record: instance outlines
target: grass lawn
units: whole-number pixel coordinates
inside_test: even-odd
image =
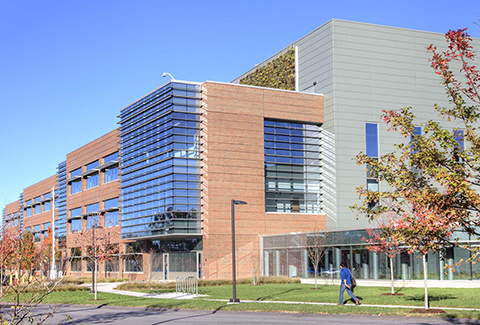
[[[225,302],[219,301],[209,301],[205,299],[230,299],[232,294],[232,286],[199,287],[199,293],[210,297],[191,300],[171,300],[143,298],[104,293],[98,294],[100,300],[94,302],[93,295],[88,292],[55,292],[48,296],[45,303],[113,305],[118,306],[134,306],[154,308],[183,309],[253,311],[271,312],[343,314],[418,316],[420,314],[412,314],[410,309],[366,307],[357,307],[349,300],[347,306],[289,305],[285,304],[243,303],[236,305],[229,305]],[[237,297],[241,300],[276,301],[321,302],[335,303],[338,301],[338,286],[322,286],[317,290],[311,289],[314,285],[290,284],[266,284],[259,286],[237,285]],[[391,288],[371,287],[358,287],[355,293],[364,304],[371,304],[423,306],[423,288],[403,288],[396,291],[405,294],[402,296],[382,296],[381,293],[388,293]],[[480,289],[454,289],[432,288],[429,291],[431,307],[435,308],[450,307],[480,308]],[[433,316],[460,318],[480,318],[480,312],[466,311],[453,311],[447,310],[446,314],[427,316]],[[151,293],[173,291],[166,288],[166,290],[136,290]],[[350,298],[346,294],[344,299]]]

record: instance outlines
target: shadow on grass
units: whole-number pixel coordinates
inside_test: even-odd
[[[271,295],[263,297],[258,298],[255,300],[260,301],[267,301],[274,297],[288,293],[294,291],[298,291],[303,289],[300,288],[293,288],[281,292],[275,293]]]
[[[452,299],[458,299],[458,297],[454,295],[450,294],[438,294],[436,295],[428,295],[429,301],[438,301]],[[415,295],[413,296],[405,297],[405,300],[414,301],[424,301],[425,299],[425,295]]]

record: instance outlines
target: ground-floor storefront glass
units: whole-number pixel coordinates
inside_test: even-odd
[[[203,260],[203,247],[201,238],[191,238],[193,239],[173,240],[155,240],[150,242],[150,259],[151,263],[150,276],[150,280],[174,280],[178,277],[185,277],[192,276],[202,278]]]
[[[318,276],[322,278],[338,279],[340,275],[340,263],[344,261],[357,279],[391,279],[390,261],[387,255],[383,253],[375,253],[368,250],[364,240],[368,235],[365,230],[355,230],[353,231],[342,231],[329,233],[331,237],[331,243],[325,247],[323,256],[317,267]],[[269,276],[310,277],[314,277],[314,268],[305,248],[301,244],[298,234],[290,234],[286,235],[276,235],[260,237],[261,243],[263,248],[262,261],[263,274]],[[445,267],[466,260],[472,255],[469,251],[460,247],[450,247],[436,253],[430,252],[427,257],[428,265],[428,278],[434,280],[475,280],[480,279],[480,264],[464,263],[452,268]],[[419,280],[424,278],[422,255],[418,253],[410,253],[404,252],[393,257],[393,270],[394,278],[398,280]]]

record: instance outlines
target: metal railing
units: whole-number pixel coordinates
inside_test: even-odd
[[[191,276],[189,276],[185,278],[181,277],[182,278],[178,277],[176,279],[176,291],[177,293],[181,293],[198,294],[198,278]]]

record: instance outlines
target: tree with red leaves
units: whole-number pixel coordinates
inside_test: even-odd
[[[5,277],[5,270],[11,268],[15,262],[15,243],[19,236],[19,233],[11,228],[2,227],[0,237],[1,235],[0,244],[0,296],[4,297],[3,296],[3,285]]]
[[[390,268],[391,284],[391,294],[394,295],[395,293],[395,280],[393,259],[399,254],[401,253],[400,243],[397,240],[396,242],[395,237],[389,235],[389,228],[392,216],[387,214],[381,217],[384,220],[377,220],[375,228],[368,228],[366,229],[369,236],[368,238],[361,238],[368,244],[367,249],[375,253],[385,253],[389,259]]]
[[[464,28],[444,34],[448,45],[448,49],[440,53],[434,45],[426,47],[432,55],[430,60],[431,66],[440,77],[449,100],[449,107],[434,106],[435,111],[444,118],[443,123],[431,120],[423,123],[418,122],[410,107],[395,110],[383,111],[382,118],[387,124],[390,131],[397,132],[407,140],[395,146],[392,152],[382,156],[377,160],[362,154],[356,157],[358,164],[364,164],[374,171],[379,181],[387,185],[380,192],[370,191],[363,186],[356,189],[363,202],[352,207],[367,216],[370,220],[389,214],[395,216],[382,230],[394,240],[400,242],[421,253],[425,257],[429,251],[440,252],[447,246],[458,245],[455,233],[461,230],[477,240],[480,236],[480,136],[478,120],[480,116],[479,72],[474,64],[475,55],[471,44],[471,39]],[[471,261],[479,258],[479,251],[466,245],[465,248],[473,250]],[[418,135],[415,129],[418,125],[422,127],[423,133]],[[454,67],[458,67],[460,77],[455,76]],[[427,295],[426,291],[426,308],[428,308]],[[380,204],[373,205],[372,201]]]
[[[119,253],[119,249],[120,227],[116,224],[111,223],[106,219],[104,214],[99,213],[92,221],[92,224],[88,225],[89,228],[77,234],[75,241],[76,245],[81,248],[83,252],[92,264],[92,286],[95,296],[95,300],[97,300],[97,275],[99,263],[104,262],[112,258],[114,255]]]

